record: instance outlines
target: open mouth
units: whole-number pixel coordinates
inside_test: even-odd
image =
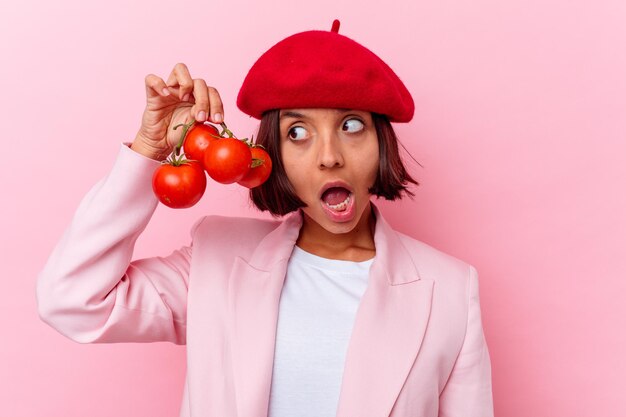
[[[331,187],[325,191],[322,195],[322,200],[328,208],[339,212],[344,211],[347,209],[352,198],[352,193],[344,187]]]
[[[356,209],[354,193],[348,188],[347,183],[344,187],[339,181],[325,190],[320,197],[320,203],[328,219],[334,222],[351,222],[355,217],[356,213]]]

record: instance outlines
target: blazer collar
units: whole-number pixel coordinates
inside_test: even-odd
[[[374,203],[370,202],[376,221],[374,235],[374,240],[376,251],[376,257],[374,262],[381,264],[386,279],[389,285],[399,285],[421,279],[417,265],[401,241],[399,235],[388,223]],[[303,215],[300,209],[287,216],[283,222],[260,242],[250,259],[248,263],[253,267],[260,270],[269,271],[274,265],[289,259],[297,240],[303,221]]]

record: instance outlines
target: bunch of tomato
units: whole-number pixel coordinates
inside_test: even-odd
[[[172,208],[187,208],[196,204],[201,198],[205,191],[207,183],[205,172],[215,181],[225,184],[237,183],[248,188],[258,187],[268,179],[272,168],[272,162],[267,152],[261,145],[257,145],[246,139],[237,139],[224,123],[219,124],[223,129],[221,133],[214,125],[193,120],[188,123],[176,125],[174,129],[183,126],[181,140],[167,159],[155,170],[152,180],[153,191],[159,200],[165,205]],[[181,146],[185,152],[180,152]]]

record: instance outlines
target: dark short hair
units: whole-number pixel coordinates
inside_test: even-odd
[[[270,156],[273,165],[271,174],[267,181],[261,185],[250,189],[250,198],[255,207],[261,211],[268,211],[275,217],[283,216],[306,205],[296,194],[287,176],[282,162],[280,145],[281,141],[279,118],[280,109],[273,109],[263,113],[255,142],[264,146]],[[419,184],[407,171],[399,154],[398,145],[399,141],[387,117],[383,115],[371,112],[372,119],[374,123],[378,139],[379,149],[379,167],[376,179],[369,191],[372,195],[390,200],[401,199],[403,192],[413,198],[414,194],[407,187],[408,183]]]

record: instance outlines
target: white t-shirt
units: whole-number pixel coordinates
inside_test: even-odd
[[[345,359],[357,309],[368,282],[369,270],[374,258],[361,262],[328,259],[317,256],[295,246],[289,262],[280,300],[275,352],[269,407],[269,417],[335,417],[337,409]]]

